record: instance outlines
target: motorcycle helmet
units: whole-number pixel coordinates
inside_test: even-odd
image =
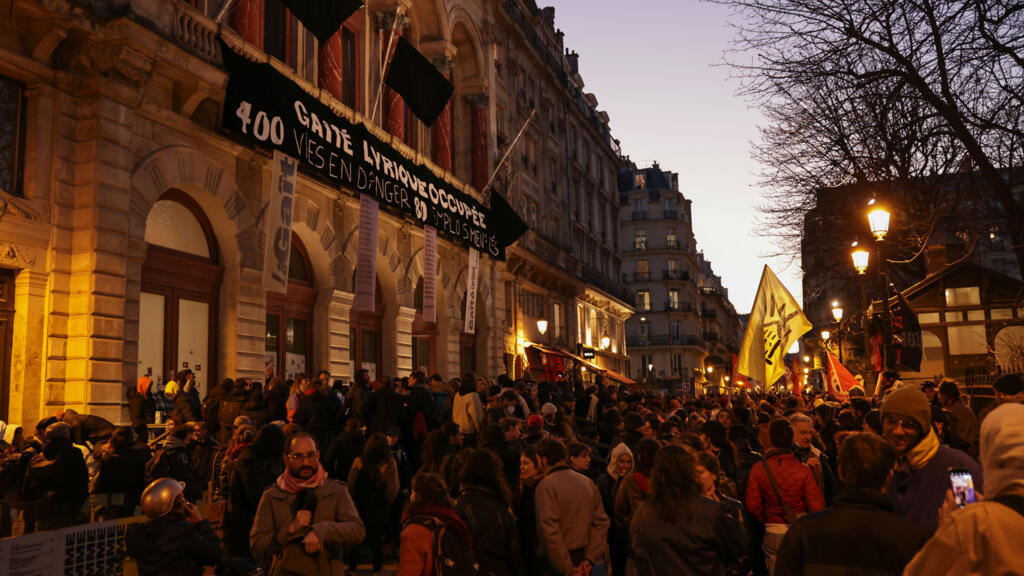
[[[157,518],[165,515],[174,509],[176,501],[183,493],[185,485],[173,479],[165,477],[156,480],[149,484],[141,496],[141,508],[143,513],[150,518]]]

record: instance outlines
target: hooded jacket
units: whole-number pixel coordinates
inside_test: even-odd
[[[599,476],[596,482],[606,513],[610,518],[614,516],[614,509],[615,499],[623,477],[619,475],[616,464],[619,457],[624,454],[628,454],[635,465],[633,453],[625,443],[620,442],[612,449],[605,472]],[[632,465],[626,475],[631,474],[635,468]]]
[[[205,520],[196,523],[159,517],[144,524],[135,524],[128,527],[125,540],[127,554],[137,561],[140,576],[202,576],[206,567],[216,565],[222,555],[219,539],[209,521]]]
[[[986,474],[984,484],[985,500],[955,510],[942,522],[934,536],[914,558],[903,573],[909,576],[953,574],[1017,574],[1024,565],[1024,547],[1020,547],[1020,536],[1024,531],[1024,515],[993,499],[1009,495],[1024,497],[1024,404],[1004,404],[991,412],[983,421],[980,433],[980,458]],[[976,488],[979,478],[975,477]]]

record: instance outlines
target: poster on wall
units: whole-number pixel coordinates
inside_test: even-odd
[[[285,358],[286,363],[285,368],[285,372],[288,378],[293,378],[298,374],[306,374],[306,358],[305,354],[286,353]]]
[[[264,286],[268,292],[287,293],[289,259],[291,247],[291,230],[293,217],[297,163],[294,159],[276,149],[273,154],[271,176],[270,197],[267,210],[266,245],[264,267]]]
[[[478,250],[470,249],[467,280],[466,301],[466,307],[464,315],[464,327],[463,331],[468,334],[474,334],[476,323],[476,306],[480,259]]]
[[[424,163],[408,157],[374,134],[361,123],[351,121],[334,111],[267,63],[253,62],[234,51],[221,40],[221,50],[228,79],[222,118],[222,127],[264,148],[282,152],[312,168],[317,174],[353,192],[373,197],[386,209],[410,216],[452,241],[485,253],[498,260],[505,260],[505,249],[525,233],[526,224],[505,201],[495,201],[493,193],[489,209]]]

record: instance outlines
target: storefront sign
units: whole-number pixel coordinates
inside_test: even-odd
[[[354,299],[354,308],[358,311],[373,312],[375,308],[376,276],[376,254],[378,239],[378,203],[369,194],[361,194],[360,199],[357,263],[355,276]]]
[[[268,209],[268,225],[266,229],[267,238],[264,267],[264,285],[268,292],[287,293],[287,288],[290,250],[291,228],[293,216],[297,162],[282,152],[274,150],[272,164],[270,197]]]
[[[587,360],[591,360],[595,358],[596,354],[595,349],[587,347],[582,347],[581,350],[582,354],[581,355],[583,359]]]
[[[467,274],[466,307],[464,317],[464,332],[468,334],[475,334],[476,306],[476,297],[478,286],[479,266],[480,256],[478,251],[471,248],[469,255],[469,262]]]
[[[430,226],[424,226],[424,253],[422,318],[425,322],[432,323],[436,321],[436,306],[437,234],[435,229]]]
[[[411,216],[449,239],[488,254],[493,258],[504,260],[505,249],[525,231],[520,217],[504,202],[494,204],[492,211],[441,178],[425,165],[408,158],[374,135],[362,123],[355,123],[338,114],[266,63],[253,63],[221,43],[222,53],[229,78],[223,113],[223,127],[264,147],[281,151],[300,160],[323,176],[354,192],[371,195],[386,207]]]

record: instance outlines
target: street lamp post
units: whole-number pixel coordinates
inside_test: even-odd
[[[838,358],[840,363],[843,363],[842,332],[843,308],[840,306],[838,301],[833,301],[831,310],[836,326],[836,330],[838,353]]]
[[[876,250],[878,261],[878,272],[880,287],[880,294],[882,306],[882,331],[883,339],[880,351],[883,371],[888,367],[888,350],[891,340],[891,312],[889,302],[889,283],[884,268],[884,241],[889,229],[890,219],[890,212],[877,205],[868,215],[871,230],[876,239]]]

